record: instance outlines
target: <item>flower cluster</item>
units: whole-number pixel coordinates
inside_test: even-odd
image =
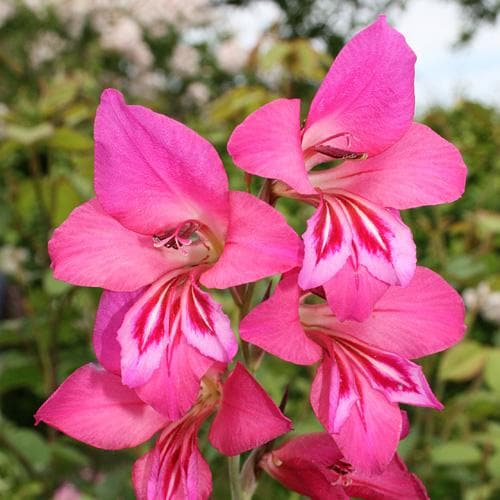
[[[234,130],[227,147],[236,165],[249,174],[265,178],[259,195],[229,190],[227,176],[215,149],[196,133],[176,121],[140,106],[127,105],[119,91],[104,90],[95,120],[95,198],[77,208],[55,232],[49,244],[55,277],[74,284],[104,288],[92,337],[98,364],[85,365],[72,374],[37,412],[36,418],[90,445],[110,450],[136,446],[158,433],[155,447],[134,464],[132,478],[138,499],[207,499],[211,493],[211,472],[198,448],[198,429],[213,416],[207,440],[224,455],[233,456],[254,449],[242,471],[242,486],[249,498],[262,470],[290,489],[315,499],[346,498],[427,498],[424,486],[408,471],[395,451],[410,425],[399,403],[442,409],[415,358],[439,352],[458,342],[464,333],[464,315],[461,297],[437,274],[416,264],[416,253],[410,229],[404,223],[398,211],[419,206],[451,202],[462,195],[467,170],[457,149],[422,124],[414,123],[414,55],[402,36],[380,18],[352,39],[338,55],[313,100],[305,122],[301,125],[299,100],[281,98],[258,109]],[[249,343],[260,356],[266,352],[298,365],[318,365],[310,389],[311,408],[326,432],[297,436],[277,445],[275,439],[293,429],[283,403],[279,408],[250,373],[257,365],[248,362]],[[283,196],[315,208],[301,239],[273,206]],[[229,290],[242,314],[239,331],[245,365],[235,361],[239,347],[228,317],[208,289]],[[273,293],[269,285],[264,301],[252,308],[253,282],[282,275]]]

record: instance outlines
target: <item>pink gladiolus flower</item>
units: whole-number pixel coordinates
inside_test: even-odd
[[[300,199],[316,207],[304,234],[305,252],[298,283],[304,290],[324,286],[330,305],[339,319],[365,319],[389,285],[407,286],[412,278],[416,266],[415,248],[410,230],[400,219],[398,210],[453,201],[462,195],[465,182],[466,168],[457,149],[424,125],[412,123],[414,108],[414,70],[415,56],[401,35],[387,24],[382,15],[378,20],[355,36],[338,55],[313,100],[304,127],[300,126],[300,101],[296,99],[278,99],[258,109],[236,128],[229,141],[228,150],[236,164],[247,172],[280,181],[273,186],[276,194]],[[310,170],[317,164],[333,160],[343,160],[342,165],[316,172]]]
[[[404,423],[398,404],[403,403],[442,409],[442,405],[433,394],[420,367],[409,360],[442,351],[459,341],[465,329],[463,304],[459,295],[439,276],[428,269],[419,267],[407,288],[390,287],[378,302],[370,317],[365,322],[349,321],[340,322],[332,313],[327,304],[305,304],[307,293],[301,291],[297,282],[297,271],[286,273],[272,297],[258,306],[240,323],[240,334],[242,338],[285,360],[298,364],[310,364],[320,361],[312,386],[310,398],[314,412],[327,431],[333,435],[344,456],[357,470],[369,473],[381,473],[393,459]]]
[[[42,421],[81,441],[99,448],[114,450],[136,446],[148,440],[152,435],[161,430],[154,448],[135,463],[132,474],[135,491],[139,500],[207,499],[211,493],[211,473],[198,448],[198,430],[209,415],[216,412],[209,434],[209,440],[218,450],[227,455],[235,455],[259,446],[291,430],[291,422],[281,412],[264,390],[239,363],[223,385],[212,372],[203,378],[196,403],[181,419],[173,422],[143,402],[132,389],[122,384],[120,377],[92,364],[88,364],[75,371],[40,408],[35,416],[37,423]]]
[[[409,472],[401,459],[396,455],[384,471],[378,475],[367,475],[355,469],[345,459],[332,437],[325,433],[315,433],[295,437],[263,457],[260,464],[263,469],[286,487],[314,500],[347,500],[352,497],[376,500],[419,500],[428,498],[425,487],[415,475]]]
[[[121,303],[120,322],[108,311],[99,311],[100,318],[112,322],[120,347],[120,373],[124,383],[131,388],[145,387],[158,372],[167,373],[170,381],[182,377],[192,381],[190,395],[195,394],[208,364],[215,362],[225,364],[231,361],[237,350],[237,344],[228,319],[221,307],[200,286],[225,288],[253,281],[291,269],[301,261],[301,241],[281,215],[267,204],[245,192],[229,192],[227,176],[215,149],[196,133],[178,122],[140,106],[127,105],[118,91],[105,90],[95,120],[95,182],[96,198],[78,207],[55,232],[49,244],[55,277],[77,285],[102,287],[125,295],[114,299]],[[174,373],[184,360],[193,358],[184,373]],[[109,300],[105,296],[100,307],[106,309]]]

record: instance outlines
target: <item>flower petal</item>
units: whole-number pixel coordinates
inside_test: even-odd
[[[338,475],[332,470],[332,466],[343,457],[335,442],[328,433],[314,433],[294,437],[263,457],[261,465],[269,474],[289,489],[316,500],[348,500],[347,496],[343,491],[341,483],[336,481]]]
[[[352,408],[350,415],[338,433],[334,437],[347,462],[353,465],[354,469],[369,474],[380,474],[391,461],[395,453],[401,435],[402,423],[401,413],[397,405],[388,401],[382,393],[371,388],[363,377],[358,377],[357,387],[360,393],[360,399]]]
[[[144,288],[133,292],[114,292],[105,290],[102,294],[97,311],[93,334],[93,345],[96,356],[100,364],[107,370],[118,375],[121,373],[121,348],[117,338],[117,333],[127,312],[144,291]]]
[[[278,284],[274,293],[270,298],[253,309],[241,322],[239,328],[240,336],[244,340],[260,347],[266,351],[287,361],[297,364],[312,364],[319,360],[322,352],[321,348],[306,335],[300,322],[299,313],[300,290],[297,283],[297,270],[285,274]]]
[[[340,322],[349,319],[359,321],[363,321],[370,316],[376,303],[385,292],[390,285],[373,277],[367,270],[365,266],[359,265],[357,269],[354,268],[351,257],[346,263],[337,274],[323,285],[327,300],[330,307]]]
[[[348,359],[341,350],[337,350],[330,347],[325,352],[322,362],[318,368],[313,382],[311,388],[310,399],[311,405],[318,419],[329,433],[337,433],[349,417],[352,407],[360,397],[357,391],[355,377],[353,373]]]
[[[410,230],[401,220],[398,213],[378,206],[360,197],[339,190],[336,195],[336,199],[345,211],[352,231],[353,259],[355,258],[355,268],[360,265],[365,266],[372,276],[386,283],[406,286],[414,275],[416,263],[416,251]]]
[[[204,356],[196,349],[188,344],[183,336],[179,336],[178,340],[170,350],[164,352],[159,366],[152,374],[150,379],[143,385],[135,389],[140,398],[159,412],[168,416],[171,421],[178,420],[193,406],[199,393],[201,379],[214,364],[213,360]]]
[[[159,366],[161,359],[169,344],[173,344],[176,331],[176,316],[179,308],[178,293],[179,284],[177,278],[183,271],[176,271],[165,276],[146,289],[127,312],[119,329],[117,336],[121,349],[121,370],[123,383],[134,388],[143,385],[150,379],[152,374]]]
[[[175,500],[179,499],[208,500],[212,490],[212,479],[210,469],[199,450],[197,435],[201,424],[207,415],[199,415],[194,422],[188,418],[173,423],[163,431],[158,440],[154,451],[148,484],[148,499],[162,499]]]
[[[70,375],[35,414],[36,422],[43,421],[76,439],[96,447],[106,449],[122,449],[136,446],[148,440],[154,433],[167,424],[167,419],[142,402],[132,390],[122,385],[119,377],[91,364],[87,364]]]
[[[360,471],[354,471],[350,477],[352,481],[351,485],[346,487],[346,491],[350,497],[367,498],[374,500],[399,500],[403,499],[422,500],[426,500],[429,498],[424,486],[417,476],[409,472],[406,466],[398,455],[396,455],[387,467],[381,474],[373,475],[364,474]]]
[[[248,193],[233,191],[230,194],[230,205],[231,209],[228,232],[223,252],[218,261],[207,271],[201,276],[201,283],[210,288],[225,288],[259,280],[265,277],[284,272],[300,264],[302,256],[302,244],[299,237],[279,212],[267,204]]]
[[[372,315],[362,323],[351,321],[338,322],[330,317],[330,328],[378,347],[395,353],[407,358],[416,358],[442,351],[460,341],[465,331],[463,302],[459,294],[440,276],[428,269],[418,266],[414,278],[406,288],[391,287],[378,302]]]
[[[303,290],[314,288],[323,284],[333,277],[344,265],[351,252],[351,246],[352,236],[349,223],[341,206],[335,198],[322,196],[317,210],[307,222],[307,229],[303,235],[304,243],[304,263],[299,275],[299,284]]]
[[[113,89],[106,89],[102,94],[95,121],[95,188],[98,200],[107,212],[118,220],[126,227],[136,232],[151,235],[176,227],[185,220],[197,220],[207,225],[222,239],[225,233],[228,215],[228,185],[227,176],[216,150],[204,139],[181,123],[143,107],[127,105],[119,92]]]
[[[246,118],[233,132],[229,140],[227,148],[236,165],[249,173],[268,178],[281,180],[302,194],[309,194],[314,192],[307,176],[301,145],[300,100],[296,99],[278,99],[261,107]]]
[[[152,282],[168,271],[188,265],[190,261],[190,256],[174,250],[160,250],[154,248],[151,237],[143,236],[128,230],[104,211],[98,201],[94,199],[76,208],[65,222],[56,229],[49,243],[49,251],[55,278],[77,285],[99,287],[117,291],[132,291]]]
[[[134,492],[137,500],[149,500],[148,495],[148,490],[155,459],[157,459],[156,450],[153,449],[135,461],[132,471],[132,480],[134,488]]]
[[[237,341],[231,327],[229,319],[223,311],[221,305],[212,299],[208,293],[203,291],[191,277],[191,283],[184,286],[180,304],[181,324],[182,332],[189,344],[196,348],[202,354],[216,361],[227,363],[231,362],[238,349]]]
[[[364,161],[346,161],[339,166],[310,174],[311,182],[325,192],[334,189],[341,189],[361,196],[380,206],[398,209],[406,209],[426,205],[433,205],[452,202],[460,197],[464,191],[467,169],[458,150],[450,143],[422,124],[414,123],[401,139],[382,153]]]
[[[442,404],[436,399],[429,386],[420,366],[406,359],[391,352],[377,348],[351,336],[340,336],[337,331],[335,335],[336,352],[344,351],[346,358],[346,363],[350,363],[354,369],[367,379],[370,386],[384,394],[388,400],[394,403],[402,403],[443,409]]]
[[[345,133],[349,134],[350,150],[364,152],[370,156],[379,153],[397,141],[410,126],[414,111],[414,66],[416,57],[406,43],[403,36],[388,25],[384,16],[380,16],[377,21],[356,35],[339,53],[314,98],[307,119],[303,141],[303,149],[308,148],[330,136]]]
[[[224,384],[219,410],[214,419],[209,432],[209,440],[212,445],[223,454],[231,456],[239,454],[262,445],[291,430],[293,424],[279,409],[265,391],[241,364],[238,363]]]

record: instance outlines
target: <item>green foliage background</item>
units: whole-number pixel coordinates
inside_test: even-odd
[[[264,33],[250,54],[234,57],[232,69],[216,53],[225,40],[226,33],[207,24],[211,16],[183,24],[166,22],[160,35],[141,23],[142,39],[153,57],[144,70],[127,51],[104,46],[90,14],[82,16],[80,30],[76,34],[50,1],[35,9],[13,1],[14,9],[0,27],[0,176],[0,499],[50,498],[62,488],[79,490],[82,499],[131,498],[130,464],[148,448],[119,452],[105,452],[84,446],[44,426],[33,428],[33,414],[46,397],[77,367],[93,359],[90,339],[99,290],[72,287],[52,279],[46,247],[53,228],[60,224],[74,207],[92,196],[93,155],[92,122],[101,89],[112,85],[124,91],[130,99],[183,121],[216,144],[224,160],[233,189],[244,187],[244,175],[231,164],[224,147],[232,128],[254,109],[277,96],[302,97],[304,110],[344,38],[318,19],[319,2],[276,2],[284,11],[281,21]],[[470,170],[466,195],[455,204],[409,211],[403,215],[415,233],[420,263],[438,271],[466,296],[468,332],[460,346],[422,361],[432,387],[447,408],[440,413],[426,409],[409,409],[413,429],[399,450],[412,470],[421,476],[433,499],[499,499],[500,495],[500,111],[474,102],[458,101],[450,109],[434,108],[419,118],[459,147]],[[258,377],[277,402],[287,384],[291,384],[288,410],[298,433],[319,429],[309,410],[308,395],[311,372],[267,356]],[[225,461],[207,446],[202,445],[214,475],[214,498],[228,498]],[[177,46],[187,44],[198,54],[194,69],[179,72],[172,64]],[[255,498],[299,499],[264,476]],[[307,209],[288,203],[278,205],[298,231],[303,229]],[[47,33],[60,42],[55,56],[34,58],[34,47],[48,43]],[[365,2],[345,2],[355,26],[358,11],[367,15]],[[186,33],[201,29],[210,35],[186,40]],[[229,297],[221,297],[229,314],[234,314]],[[204,14],[217,7],[201,2]],[[368,17],[387,4],[373,5]],[[470,9],[482,2],[460,2]],[[146,84],[153,73],[159,84]],[[330,4],[340,10],[341,1]]]

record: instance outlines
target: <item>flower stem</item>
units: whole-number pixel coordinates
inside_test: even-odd
[[[243,500],[240,481],[240,473],[239,469],[240,463],[240,455],[234,456],[228,456],[228,468],[230,488],[231,500]]]

